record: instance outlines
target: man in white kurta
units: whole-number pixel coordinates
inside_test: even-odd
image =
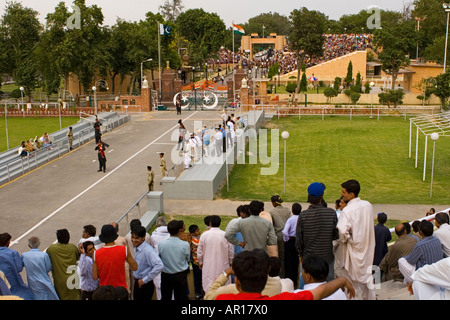
[[[428,264],[416,270],[412,276],[412,281],[409,285],[408,289],[414,296],[415,300],[450,300],[450,256],[432,264]]]
[[[214,214],[211,218],[211,228],[200,236],[199,244],[197,250],[197,254],[199,265],[202,270],[202,283],[203,289],[206,293],[214,280],[227,268],[231,266],[234,254],[234,247],[225,237],[225,232],[219,228],[221,219]]]
[[[342,195],[345,200],[349,200],[347,205],[339,216],[337,227],[339,231],[339,248],[335,254],[335,258],[339,267],[336,270],[336,277],[342,276],[351,281],[357,293],[356,297],[360,296],[363,300],[372,300],[376,299],[373,283],[372,272],[372,265],[374,254],[375,243],[374,228],[374,213],[372,205],[368,201],[362,200],[358,197],[359,191],[359,183],[355,180],[351,180],[351,184],[342,183]],[[357,187],[352,191],[353,186]]]

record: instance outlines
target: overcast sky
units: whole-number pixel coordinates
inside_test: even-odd
[[[184,10],[198,8],[202,8],[208,12],[214,12],[218,14],[225,23],[228,28],[234,20],[235,24],[247,22],[249,18],[251,18],[260,14],[270,12],[288,16],[293,9],[297,9],[302,7],[306,7],[310,10],[317,10],[325,14],[331,19],[338,20],[342,15],[357,13],[374,5],[379,7],[384,10],[401,11],[404,5],[412,2],[412,0],[183,0]],[[165,0],[86,0],[87,7],[95,4],[101,8],[105,18],[104,25],[114,25],[118,17],[128,21],[138,21],[145,18],[145,13],[151,11],[155,13],[159,11],[159,6],[163,4]],[[72,0],[14,0],[22,3],[26,7],[32,8],[40,13],[39,19],[44,22],[47,14],[54,11],[57,4],[62,1],[69,7],[73,2]],[[0,0],[2,4],[0,8],[0,14],[3,15],[7,0]]]

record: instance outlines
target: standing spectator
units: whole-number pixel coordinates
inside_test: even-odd
[[[24,268],[23,262],[18,252],[14,250],[9,248],[11,237],[10,233],[2,233],[0,236],[0,269],[4,274],[10,286],[10,290],[12,294],[21,298],[25,300],[33,300],[33,294],[31,290],[24,282],[20,274]]]
[[[410,284],[412,278],[412,273],[425,265],[434,263],[442,259],[444,256],[441,243],[439,239],[433,236],[433,225],[430,221],[422,220],[419,225],[419,231],[423,239],[417,243],[409,255],[406,256],[399,259],[399,268],[404,277],[404,283]]]
[[[217,157],[221,155],[222,154],[223,142],[223,135],[219,127],[215,129],[216,132],[213,137],[214,141],[215,151],[215,156]]]
[[[384,212],[377,214],[377,218],[378,224],[374,227],[375,235],[375,244],[374,259],[373,264],[378,266],[385,255],[387,254],[388,250],[387,244],[392,238],[390,230],[384,225],[387,220],[387,216]]]
[[[277,238],[274,229],[273,224],[266,220],[262,219],[259,215],[261,211],[261,206],[259,201],[255,200],[249,204],[249,210],[251,214],[247,219],[243,219],[229,228],[229,229],[225,234],[225,238],[234,245],[239,245],[246,250],[261,249],[267,252],[267,246],[272,246],[277,244]],[[234,236],[241,231],[244,241],[240,242]]]
[[[151,166],[147,166],[148,180],[147,178],[148,189],[149,191],[153,191],[154,189],[154,173]]]
[[[130,252],[128,246],[116,245],[115,240],[119,237],[114,226],[110,224],[103,226],[99,238],[104,243],[103,247],[95,251],[93,261],[93,279],[95,280],[99,279],[99,286],[111,285],[112,287],[122,286],[127,289],[126,272],[125,263],[126,261],[132,271],[137,270],[137,264]]]
[[[211,284],[224,269],[230,266],[234,255],[234,249],[232,244],[225,239],[225,231],[220,229],[221,219],[218,215],[211,215],[211,229],[201,235],[197,251],[197,254],[199,265],[202,270],[202,284],[204,292],[208,291]]]
[[[202,286],[202,271],[199,265],[197,253],[201,233],[198,225],[193,224],[189,226],[190,239],[191,261],[192,268],[193,272],[193,276],[195,295],[196,300],[200,300],[204,296],[204,292]]]
[[[299,268],[299,258],[297,250],[295,245],[296,241],[296,229],[299,215],[302,210],[302,206],[298,203],[294,203],[292,206],[292,216],[288,219],[282,232],[284,242],[285,250],[284,254],[285,258],[285,277],[291,279],[295,286],[298,284]]]
[[[181,145],[181,149],[183,152],[184,148],[184,142],[186,138],[187,131],[181,119],[178,121],[179,127],[179,135],[177,147],[177,150],[179,150]]]
[[[300,213],[297,224],[296,233],[296,246],[300,259],[300,263],[306,257],[312,255],[320,257],[328,263],[329,267],[329,273],[327,277],[327,281],[334,279],[334,265],[333,240],[338,239],[337,222],[337,216],[335,210],[331,208],[325,207],[322,204],[324,192],[324,187],[322,183],[314,182],[308,186],[308,201],[310,204],[309,208]]]
[[[60,229],[56,231],[56,235],[58,242],[49,246],[46,251],[50,258],[53,268],[52,272],[55,289],[61,301],[62,300],[80,300],[80,290],[69,284],[73,277],[73,272],[76,272],[76,268],[77,262],[80,256],[80,253],[77,247],[73,244],[69,243],[70,239],[70,235],[68,229]]]
[[[134,256],[138,266],[137,270],[133,272],[134,280],[134,287],[133,294],[134,300],[152,300],[154,292],[154,285],[153,281],[156,275],[160,274],[163,269],[163,265],[161,260],[153,248],[147,243],[145,241],[147,232],[144,226],[140,226],[134,228],[131,232],[131,237],[133,244],[135,253]]]
[[[173,220],[168,223],[168,230],[171,237],[158,243],[158,249],[159,255],[163,263],[164,267],[161,277],[161,300],[167,301],[172,299],[172,293],[175,300],[186,300],[188,287],[187,279],[187,275],[189,271],[190,249],[189,243],[179,238],[179,234],[183,232],[183,221]]]
[[[97,143],[97,145],[95,148],[98,152],[99,169],[98,172],[102,172],[100,171],[106,172],[106,160],[107,162],[105,150],[109,147],[109,145],[105,143],[100,139]]]
[[[336,276],[343,276],[350,280],[359,296],[364,300],[373,300],[376,298],[373,286],[372,271],[372,265],[374,254],[375,243],[374,228],[374,214],[372,205],[368,202],[359,198],[360,188],[360,183],[356,180],[349,180],[341,184],[342,190],[341,194],[344,200],[349,202],[340,215],[338,222],[340,255],[336,258],[339,262]]]
[[[80,252],[81,252],[80,259],[77,268],[78,273],[80,278],[81,300],[92,300],[92,296],[95,291],[99,285],[99,281],[93,279],[93,273],[92,275],[93,267],[93,258],[95,250],[95,246],[93,242],[88,240],[88,241],[83,242]]]
[[[162,216],[157,218],[156,223],[156,229],[152,232],[150,240],[152,246],[158,254],[158,243],[163,240],[168,239],[170,236],[167,229],[167,223],[164,217],[163,218]],[[156,293],[157,300],[161,300],[161,273],[155,277],[153,282],[154,282]]]
[[[81,247],[83,242],[87,241],[91,241],[93,242],[96,249],[100,248],[102,245],[102,243],[96,235],[96,227],[90,224],[88,225],[83,226],[82,237],[79,241],[79,248],[81,251],[80,247]]]
[[[447,213],[443,212],[438,212],[435,216],[435,226],[439,229],[435,231],[434,232],[434,236],[438,238],[441,242],[445,258],[450,256],[450,234],[449,217]]]
[[[395,282],[403,282],[404,278],[399,269],[398,262],[399,259],[409,254],[417,243],[417,239],[407,235],[407,224],[409,227],[409,223],[403,224],[403,223],[395,226],[394,230],[397,236],[398,236],[398,240],[390,247],[387,254],[385,255],[380,264],[379,267],[382,273],[382,280],[392,280]]]
[[[40,242],[39,238],[35,237],[31,237],[28,241],[30,251],[22,253],[22,260],[26,269],[28,286],[33,291],[34,300],[60,300],[51,281],[49,273],[52,269],[52,265],[48,254],[39,250]]]
[[[281,262],[281,268],[280,275],[283,279],[285,277],[284,254],[284,243],[282,231],[285,225],[291,214],[290,210],[282,205],[283,201],[279,195],[275,195],[271,197],[271,200],[273,208],[269,212],[273,221],[274,230],[277,237],[277,244],[278,256]]]
[[[69,127],[69,129],[67,133],[66,132],[67,139],[68,137],[69,149],[72,150],[73,150],[73,136],[74,138],[73,132],[73,128],[71,127]]]
[[[232,219],[228,224],[225,230],[226,233],[235,223],[239,223],[239,221],[246,218],[250,215],[249,210],[249,206],[247,205],[239,205],[236,210],[237,214],[237,218]],[[234,255],[235,255],[242,251],[244,249],[239,245],[234,245]],[[235,233],[235,237],[239,242],[243,242],[243,238],[241,232]]]

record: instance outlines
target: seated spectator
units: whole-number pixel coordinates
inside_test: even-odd
[[[49,133],[44,133],[44,134],[41,138],[41,142],[42,140],[43,147],[48,148],[51,150],[53,150],[52,145],[52,143],[48,134]]]
[[[416,238],[411,236],[408,236],[407,232],[409,223],[395,225],[394,229],[397,236],[398,236],[398,240],[391,246],[389,248],[388,253],[384,257],[379,265],[379,267],[382,273],[382,281],[394,280],[394,282],[403,282],[404,278],[402,274],[399,269],[398,260],[403,257],[409,254],[417,243],[418,242]]]
[[[441,243],[439,239],[433,236],[433,224],[427,220],[422,220],[419,225],[419,231],[423,239],[417,243],[409,255],[406,256],[399,259],[399,268],[404,277],[404,283],[410,284],[412,273],[425,265],[434,263],[442,259],[444,255],[443,252]]]
[[[422,237],[419,231],[419,226],[420,222],[419,220],[415,220],[411,225],[413,232],[414,232],[412,236],[415,237],[419,242],[422,238]]]
[[[293,292],[299,292],[305,290],[311,290],[325,283],[328,275],[329,270],[329,266],[327,262],[323,259],[317,256],[311,255],[304,258],[302,264],[302,277],[305,284],[303,289],[298,289]],[[347,297],[344,292],[339,288],[336,292],[325,298],[322,300],[347,300]]]
[[[26,141],[22,141],[21,145],[19,146],[18,153],[20,157],[28,157],[29,153],[26,147],[25,142]]]
[[[266,284],[268,278],[269,268],[269,257],[265,251],[260,249],[256,249],[251,251],[246,250],[238,254],[234,259],[232,267],[227,269],[226,273],[229,274],[233,273],[236,277],[236,286],[239,292],[238,294],[222,294],[217,296],[216,300],[320,300],[327,297],[339,289],[345,288],[348,292],[351,299],[355,294],[354,288],[348,280],[342,277],[321,285],[311,290],[306,290],[296,293],[286,292],[270,297],[261,294]]]
[[[281,263],[280,258],[271,256],[273,257],[269,257],[270,259],[270,264],[269,277],[271,277],[275,279],[279,279],[280,282],[282,286],[281,291],[282,292],[293,292],[294,290],[294,283],[291,279],[287,278],[281,278],[280,275],[281,267]]]
[[[415,300],[449,300],[450,296],[450,273],[448,272],[450,269],[450,258],[444,258],[435,263],[423,266],[423,267],[415,271],[412,275],[412,282],[409,283],[408,288],[409,292],[414,295]]]
[[[443,212],[438,212],[435,216],[435,226],[439,229],[435,231],[434,232],[434,236],[438,238],[441,242],[445,258],[450,256],[450,232],[449,217],[447,213]]]

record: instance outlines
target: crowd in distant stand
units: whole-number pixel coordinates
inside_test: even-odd
[[[275,63],[279,64],[280,75],[288,73],[297,69],[297,63],[296,52],[291,51],[287,44],[282,50],[278,50],[270,57],[263,55],[259,57],[254,57],[251,61],[246,53],[234,53],[230,50],[223,47],[219,50],[218,56],[216,60],[212,59],[208,61],[209,64],[232,65],[234,60],[235,65],[241,64],[245,68],[268,68]],[[364,50],[372,47],[372,34],[324,34],[323,57],[313,58],[306,56],[304,62],[306,67],[310,67],[317,64],[333,59],[358,50]]]
[[[202,233],[198,225],[187,226],[180,220],[165,221],[163,217],[157,218],[155,230],[150,234],[137,218],[130,222],[130,232],[126,237],[119,236],[117,223],[104,224],[98,237],[94,226],[87,224],[77,245],[71,244],[69,232],[65,229],[56,231],[57,242],[49,246],[45,252],[39,250],[39,238],[29,238],[30,251],[20,254],[9,247],[11,236],[7,233],[0,234],[0,299],[73,300],[116,300],[123,299],[146,300],[187,300],[190,291],[195,293],[195,299],[214,300],[299,300],[326,299],[345,300],[354,298],[368,300],[376,299],[375,285],[381,281],[392,280],[407,284],[410,291],[416,299],[447,299],[450,286],[450,236],[449,215],[441,211],[429,218],[410,223],[401,223],[394,227],[398,238],[388,249],[391,233],[386,226],[387,216],[384,212],[377,215],[378,224],[374,226],[374,212],[371,203],[359,198],[360,185],[355,179],[342,183],[341,197],[336,201],[334,210],[324,200],[325,184],[317,182],[311,183],[307,189],[309,207],[303,210],[299,203],[294,203],[291,208],[285,207],[280,196],[271,196],[271,208],[265,208],[262,201],[254,201],[236,208],[237,216],[221,229],[221,216],[211,215],[204,218],[206,228]],[[189,287],[187,277],[192,271],[195,288]],[[27,273],[27,285],[20,274],[25,267]]]

